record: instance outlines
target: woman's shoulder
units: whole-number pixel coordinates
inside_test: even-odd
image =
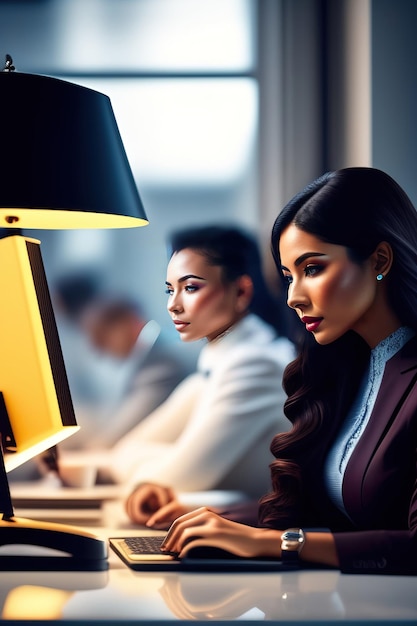
[[[258,344],[270,344],[278,339],[291,343],[289,339],[285,337],[278,337],[276,329],[256,314],[250,313],[245,317],[233,328],[232,332],[238,340]]]
[[[294,345],[286,338],[275,338],[269,342],[263,343],[259,343],[255,340],[249,341],[244,345],[238,345],[225,356],[229,364],[240,362],[243,363],[270,363],[275,366],[280,368],[284,367],[295,358],[296,354]]]
[[[248,335],[247,333],[246,347],[252,347],[256,351],[260,350],[268,352],[272,354],[282,354],[285,358],[294,359],[296,350],[293,342],[288,338],[284,336],[278,336],[274,328],[256,315],[252,314],[246,319]]]
[[[255,316],[251,316],[245,322],[245,328],[236,329],[236,335],[232,338],[225,337],[223,342],[218,345],[217,350],[213,350],[210,356],[218,371],[227,369],[236,368],[253,367],[263,365],[265,369],[277,371],[281,371],[287,364],[295,358],[295,348],[291,341],[285,337],[277,337],[272,328]]]

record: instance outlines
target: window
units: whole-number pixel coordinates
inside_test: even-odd
[[[40,73],[58,77],[101,91],[110,97],[125,147],[150,223],[148,227],[132,230],[83,232],[79,231],[39,232],[47,274],[51,281],[64,273],[84,267],[99,267],[110,289],[129,292],[143,300],[149,314],[161,324],[171,327],[165,309],[164,283],[166,263],[165,245],[167,234],[171,229],[194,223],[238,220],[242,225],[255,228],[257,213],[257,173],[258,89],[256,77],[256,0],[43,0],[0,2],[0,33],[5,51],[12,55],[17,71]]]

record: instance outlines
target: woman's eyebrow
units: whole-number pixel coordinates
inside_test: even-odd
[[[295,261],[294,264],[296,267],[300,265],[304,260],[308,258],[313,257],[325,256],[325,254],[324,253],[314,252],[306,252],[298,257]]]
[[[179,284],[180,283],[193,278],[195,279],[202,280],[206,280],[205,278],[197,276],[198,275],[188,274],[178,279]],[[164,283],[168,286],[173,286],[167,281]]]
[[[312,257],[326,256],[325,255],[324,253],[312,252],[307,252],[302,255],[295,260],[294,264],[297,268],[305,259]],[[281,266],[281,270],[290,272],[290,271],[286,266],[282,265]]]

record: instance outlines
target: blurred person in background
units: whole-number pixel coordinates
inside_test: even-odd
[[[79,316],[79,325],[94,349],[100,354],[110,357],[114,362],[116,367],[123,370],[123,381],[117,401],[113,401],[107,411],[103,409],[99,420],[95,420],[97,429],[89,442],[84,442],[84,447],[93,448],[110,447],[158,407],[190,372],[192,368],[190,360],[172,345],[171,341],[165,337],[158,323],[154,320],[149,320],[138,302],[130,297],[113,295],[102,295],[91,301],[84,307]],[[75,442],[80,446],[80,439]]]

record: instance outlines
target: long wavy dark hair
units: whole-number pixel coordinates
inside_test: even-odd
[[[350,260],[362,264],[382,241],[389,242],[393,251],[392,268],[385,278],[389,304],[401,323],[417,330],[417,212],[403,189],[387,174],[377,169],[360,167],[343,169],[327,173],[310,184],[287,204],[278,216],[273,227],[271,239],[272,252],[278,271],[282,277],[279,243],[282,232],[290,223],[328,243],[346,246]],[[262,525],[279,527],[289,519],[295,524],[306,513],[299,509],[306,478],[323,463],[326,451],[354,397],[369,358],[369,348],[356,333],[350,331],[331,344],[320,346],[308,332],[297,357],[284,371],[283,383],[287,396],[284,412],[293,425],[291,431],[275,436],[271,445],[271,450],[276,459],[271,463],[272,492],[262,499],[259,510],[259,520]]]
[[[171,233],[169,237],[169,256],[185,248],[190,248],[205,256],[209,264],[221,267],[224,281],[229,283],[246,274],[252,279],[253,287],[253,295],[250,307],[250,311],[257,315],[274,328],[278,336],[286,336],[290,334],[288,322],[288,309],[283,302],[273,296],[267,285],[263,272],[262,261],[259,247],[254,237],[248,232],[234,224],[209,224],[180,229]]]

